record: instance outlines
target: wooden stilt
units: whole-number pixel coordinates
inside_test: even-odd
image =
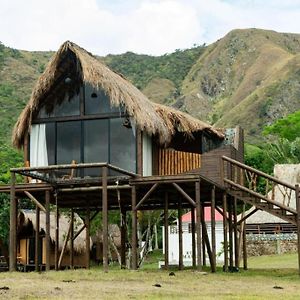
[[[86,235],[85,239],[86,249],[86,269],[89,269],[90,267],[90,209],[89,204],[86,210],[85,222],[86,226]]]
[[[233,215],[233,205],[232,200],[229,196],[228,201],[228,219],[229,227],[228,225],[229,231],[229,262],[230,270],[234,269],[233,268],[233,221],[232,223]]]
[[[244,270],[247,270],[248,269],[247,262],[247,248],[246,231],[246,221],[244,221],[243,232],[242,230],[243,246],[243,266]]]
[[[167,271],[169,267],[169,231],[168,212],[168,192],[165,192],[165,197],[164,216],[164,251],[165,249],[164,257],[165,263],[164,261],[164,266]]]
[[[203,239],[205,235],[205,233],[204,231],[206,230],[205,223],[205,208],[203,205],[201,208],[201,220],[202,228],[201,226],[202,230],[202,262],[203,266],[206,266],[206,242],[204,242],[204,239]]]
[[[201,250],[202,239],[201,232],[201,211],[200,192],[200,181],[197,181],[195,184],[195,188],[196,208],[196,222],[197,242],[197,268],[200,272],[202,269],[202,262],[201,257],[202,259]]]
[[[205,243],[209,259],[210,263],[211,267],[213,263],[213,260],[211,248],[208,234],[207,229],[206,223],[205,222],[203,218],[202,220],[202,234],[203,232],[202,238],[204,243]]]
[[[183,239],[182,222],[182,201],[183,200],[179,199],[178,208],[178,230],[179,254],[179,270],[183,270]]]
[[[10,197],[10,237],[9,258],[9,270],[12,271],[16,271],[17,269],[17,201],[15,197],[15,190],[16,176],[14,172],[11,172],[11,176]]]
[[[238,236],[237,219],[237,199],[238,198],[234,197],[233,204],[233,218],[234,242],[234,265],[237,269],[239,265],[239,253]]]
[[[40,247],[40,243],[39,238],[40,240],[40,233],[39,235],[40,229],[40,207],[36,206],[36,221],[35,238],[35,271],[39,271],[39,263],[40,265],[39,257]]]
[[[134,186],[132,186],[132,192],[131,190],[132,196],[132,269],[135,270],[137,269],[137,219],[136,200],[136,187]]]
[[[103,233],[102,231],[103,241],[103,268],[104,272],[108,272],[108,207],[107,186],[107,181],[108,171],[106,166],[102,168],[102,223]]]
[[[47,190],[45,193],[45,197],[46,221],[46,271],[49,271],[50,269],[50,230],[50,191]]]
[[[196,268],[196,235],[195,216],[195,209],[193,206],[191,209],[191,225],[192,243],[192,264],[193,268]]]
[[[59,252],[59,208],[56,199],[56,222],[55,239],[55,270],[58,271]],[[56,198],[57,200],[57,195]]]
[[[121,235],[121,268],[124,269],[126,268],[126,211],[122,205],[121,208],[121,229],[120,227]]]
[[[71,222],[70,226],[70,268],[73,269],[74,267],[74,239],[73,241],[74,235],[74,210],[72,207],[71,211],[71,215],[70,222]]]
[[[216,230],[215,211],[215,186],[213,186],[211,193],[211,245],[212,255],[213,259],[211,267],[212,272],[216,272]]]
[[[223,234],[224,242],[224,271],[227,272],[228,270],[228,232],[227,212],[227,195],[225,191],[223,194],[223,224],[224,236]]]
[[[297,218],[297,231],[298,249],[298,271],[300,276],[300,191],[298,183],[295,187],[295,191],[296,195],[295,196],[296,200]]]

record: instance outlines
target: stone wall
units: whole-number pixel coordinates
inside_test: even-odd
[[[262,236],[261,237],[257,236],[247,237],[247,250],[248,256],[256,256],[265,255],[280,254],[297,252],[297,239],[296,235],[292,234],[288,235],[282,235]]]

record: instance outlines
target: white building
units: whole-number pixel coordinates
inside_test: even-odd
[[[183,262],[184,266],[192,266],[192,249],[191,216],[191,211],[182,216],[182,224],[183,254]],[[179,261],[179,246],[178,223],[177,219],[177,224],[169,226],[168,234],[169,238],[169,265],[178,265]],[[217,262],[224,262],[223,253],[223,216],[215,209],[216,231],[216,244]],[[210,242],[211,243],[211,207],[205,207],[204,215],[208,234]],[[164,234],[164,226],[162,226],[163,246],[163,253],[165,253],[164,244],[165,237]],[[206,255],[208,264],[209,262],[208,255]],[[218,252],[220,254],[218,257]]]

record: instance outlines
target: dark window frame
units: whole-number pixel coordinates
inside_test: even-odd
[[[79,121],[81,130],[80,131],[81,144],[80,147],[80,162],[84,162],[84,142],[85,138],[84,131],[84,121],[89,120],[108,120],[108,137],[109,135],[108,144],[108,164],[111,158],[110,155],[111,150],[110,137],[110,119],[125,119],[129,115],[122,111],[109,113],[95,114],[85,115],[85,99],[84,86],[82,86],[79,91],[80,109],[80,114],[75,116],[66,116],[56,117],[50,116],[46,118],[40,118],[36,117],[32,122],[32,124],[41,124],[54,123],[54,132],[55,137],[54,138],[55,142],[54,147],[55,151],[54,158],[55,164],[57,164],[57,124],[72,121]],[[138,169],[138,152],[137,133],[137,129],[135,129],[135,173]],[[131,128],[127,130],[132,130]]]

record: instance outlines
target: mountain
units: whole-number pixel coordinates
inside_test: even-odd
[[[140,55],[129,52],[119,55],[110,55],[98,58],[111,68],[127,77],[153,101],[173,106],[189,113],[200,119],[213,123],[219,127],[230,127],[240,125],[245,128],[248,141],[259,141],[262,128],[280,118],[300,109],[300,35],[257,29],[232,30],[225,37],[210,45],[195,46],[191,49],[177,50],[173,53],[160,56]],[[0,44],[0,140],[8,143],[11,133],[11,129],[18,115],[29,99],[31,90],[37,78],[43,71],[53,52],[32,52],[12,49]]]

